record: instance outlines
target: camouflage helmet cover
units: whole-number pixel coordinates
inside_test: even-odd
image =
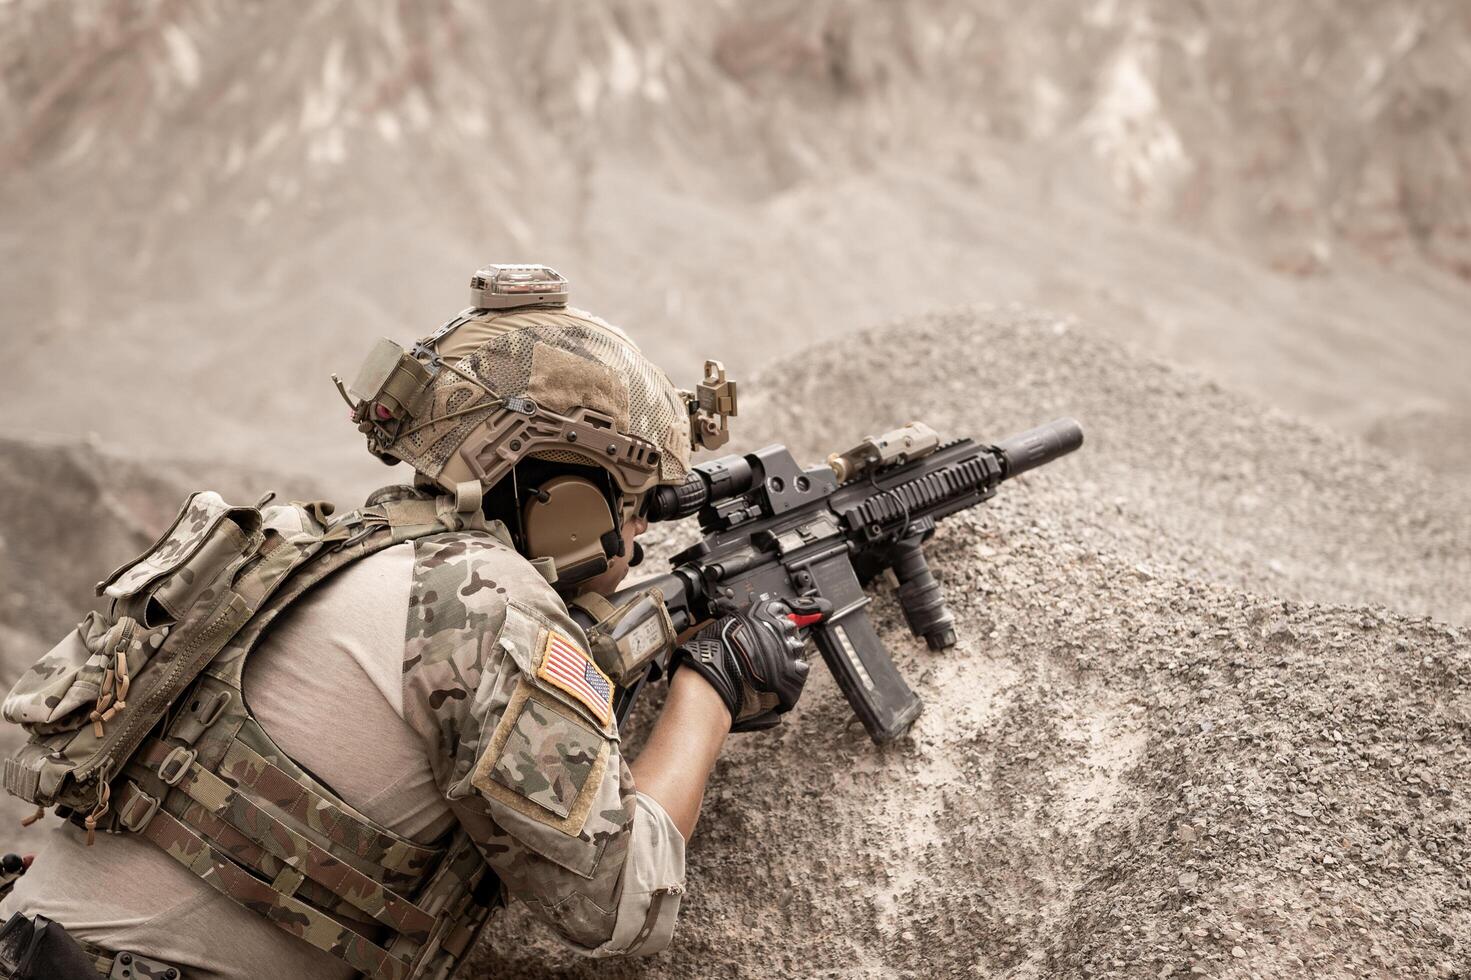
[[[461,313],[407,352],[390,340],[379,341],[347,395],[360,429],[368,436],[370,450],[389,462],[401,460],[448,491],[462,493],[469,486],[492,487],[526,457],[602,467],[625,494],[636,496],[659,484],[679,484],[689,472],[692,447],[716,448],[728,438],[727,417],[735,414],[735,387],[717,361],[707,363],[706,378],[694,394],[677,390],[622,330],[588,313],[565,307],[565,280],[546,269],[561,285],[561,295],[533,297],[536,305],[494,309],[483,308],[484,292],[475,291],[477,306]],[[471,285],[484,286],[487,271],[482,269]]]

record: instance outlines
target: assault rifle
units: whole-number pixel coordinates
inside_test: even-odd
[[[677,631],[681,632],[733,607],[741,610],[777,603],[797,626],[810,626],[811,636],[853,710],[875,743],[886,743],[904,734],[923,706],[899,672],[866,613],[865,585],[890,568],[898,581],[898,597],[910,630],[935,650],[955,645],[954,619],[922,549],[940,520],[991,498],[1003,481],[1059,458],[1081,446],[1084,434],[1075,420],[1063,418],[988,446],[967,438],[944,442],[931,427],[916,422],[829,457],[828,464],[803,469],[785,446],[777,445],[696,465],[682,485],[656,488],[647,513],[652,522],[697,516],[704,539],[671,558],[671,572],[641,581],[609,598],[615,606],[656,588]],[[619,690],[615,707],[621,723],[653,667]]]

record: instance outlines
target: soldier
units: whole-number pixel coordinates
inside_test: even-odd
[[[500,894],[516,896],[577,950],[596,956],[655,953],[669,944],[684,885],[685,852],[709,773],[729,731],[760,728],[794,706],[808,671],[788,636],[761,621],[730,617],[709,624],[674,655],[667,698],[638,759],[626,760],[613,712],[616,663],[602,662],[568,606],[617,620],[606,599],[640,556],[644,500],[653,487],[683,480],[694,442],[724,440],[725,419],[702,413],[617,327],[567,306],[566,282],[546,267],[489,267],[476,274],[474,305],[407,352],[386,341],[375,349],[348,398],[373,453],[416,470],[415,486],[381,490],[356,514],[330,520],[320,508],[266,510],[268,524],[288,544],[308,532],[342,550],[377,533],[385,545],[275,607],[254,639],[258,613],[211,664],[112,781],[82,830],[60,821],[0,912],[63,925],[102,975],[224,978],[445,976],[459,965]]]

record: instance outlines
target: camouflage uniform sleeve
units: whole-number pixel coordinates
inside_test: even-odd
[[[557,596],[519,554],[483,535],[450,534],[417,541],[405,648],[404,715],[427,740],[436,779],[458,817],[513,896],[524,901],[573,946],[590,955],[647,954],[663,949],[671,939],[684,879],[684,840],[657,802],[636,792],[611,713],[611,685],[586,655],[586,641]]]

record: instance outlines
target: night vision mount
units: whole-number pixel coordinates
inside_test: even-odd
[[[706,360],[704,368],[704,377],[693,392],[681,391],[690,413],[691,445],[693,449],[715,450],[723,447],[730,438],[728,419],[738,415],[736,382],[728,379],[723,363],[717,360]]]

